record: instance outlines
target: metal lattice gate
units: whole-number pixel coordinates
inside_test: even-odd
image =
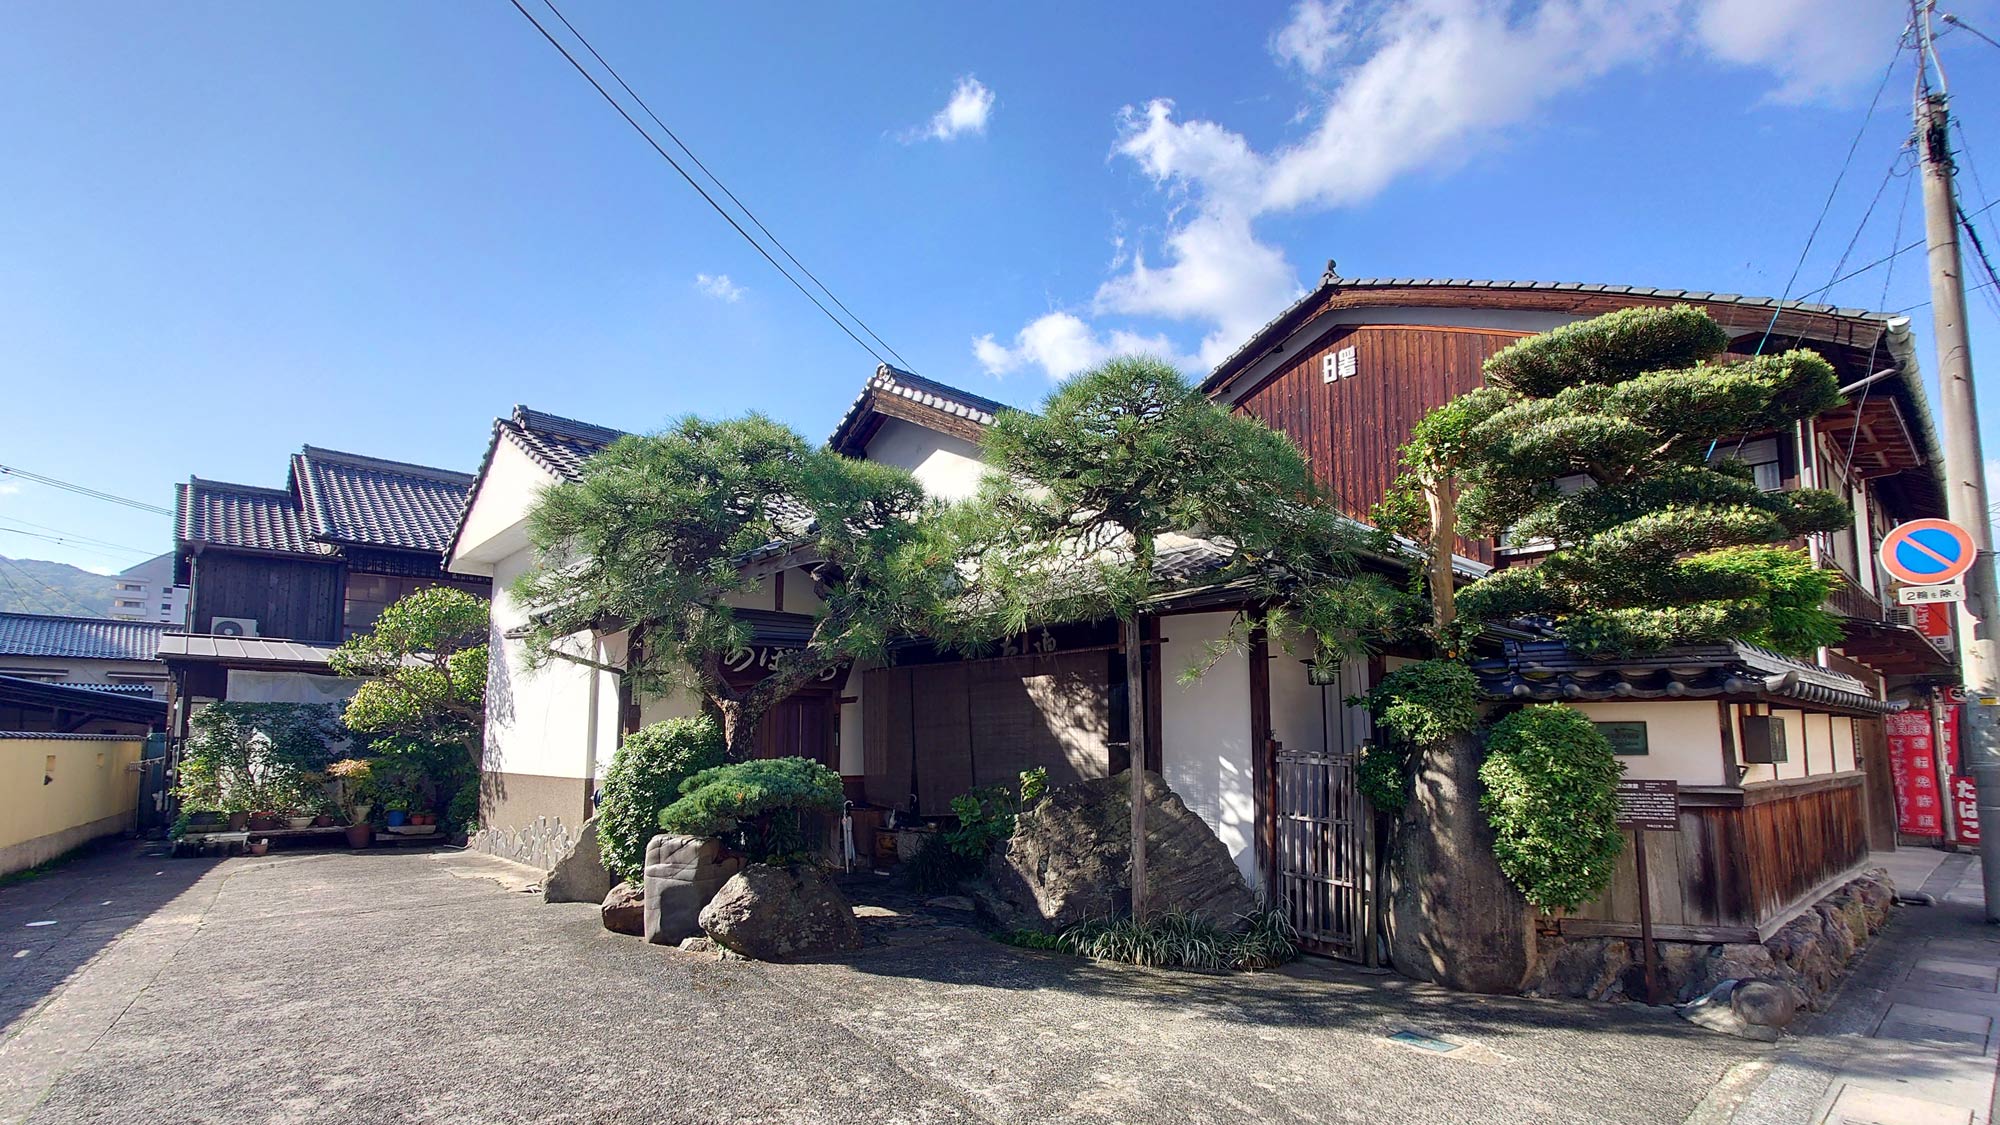
[[[1375,913],[1374,814],[1357,787],[1356,768],[1365,730],[1341,703],[1354,670],[1350,668],[1341,685],[1321,688],[1322,693],[1336,693],[1323,712],[1323,745],[1308,749],[1276,745],[1276,879],[1279,900],[1307,951],[1372,964]]]

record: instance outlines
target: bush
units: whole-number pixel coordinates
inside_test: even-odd
[[[1357,787],[1376,811],[1391,814],[1400,813],[1407,805],[1410,793],[1411,756],[1408,750],[1400,746],[1387,746],[1369,743],[1362,748],[1356,770]]]
[[[616,880],[631,880],[641,875],[647,843],[659,830],[660,812],[679,798],[682,784],[695,775],[723,762],[723,742],[717,722],[707,715],[656,722],[630,734],[618,748],[603,779],[598,807],[598,836],[603,864]]]
[[[1558,703],[1528,706],[1493,725],[1480,778],[1486,789],[1480,802],[1497,834],[1495,853],[1502,870],[1534,906],[1549,911],[1569,910],[1596,899],[1611,882],[1624,839],[1616,823],[1618,808],[1615,787],[1623,769],[1607,741],[1581,712]]]
[[[480,783],[476,778],[461,785],[448,804],[444,820],[449,832],[456,834],[470,835],[478,831],[480,808]]]
[[[1141,923],[1130,918],[1083,921],[1053,936],[1024,931],[1005,936],[1010,943],[1032,948],[1056,949],[1093,958],[1148,966],[1215,971],[1226,969],[1260,970],[1275,967],[1297,958],[1297,932],[1282,914],[1264,910],[1247,916],[1248,926],[1242,933],[1232,933],[1195,914],[1169,910],[1151,916]]]
[[[947,894],[955,892],[962,883],[979,875],[985,868],[987,855],[986,851],[970,854],[960,852],[946,832],[931,834],[904,865],[905,872],[916,888],[927,894]]]
[[[185,811],[318,813],[325,805],[324,771],[333,757],[332,746],[345,735],[331,706],[311,704],[222,702],[209,704],[194,715],[184,757],[176,768],[175,794]]]
[[[1418,747],[1438,744],[1476,728],[1480,719],[1478,681],[1469,666],[1451,659],[1432,659],[1399,667],[1387,673],[1359,702],[1368,707],[1382,727],[1400,743]]]
[[[802,817],[809,812],[839,812],[845,799],[838,773],[801,757],[743,761],[703,770],[682,784],[681,797],[657,815],[660,829],[680,835],[730,837],[734,848],[754,862],[790,862],[811,854]]]
[[[956,824],[929,838],[907,864],[908,874],[919,889],[932,894],[950,893],[982,872],[993,850],[1013,835],[1019,811],[1041,799],[1048,791],[1047,770],[1043,766],[1020,772],[1018,791],[999,785],[974,790],[953,799],[950,804]]]
[[[476,784],[479,772],[467,747],[459,744],[438,744],[410,738],[388,738],[375,741],[371,746],[369,783],[377,799],[378,812],[399,809],[408,812],[437,813],[446,811],[447,804],[466,784]]]

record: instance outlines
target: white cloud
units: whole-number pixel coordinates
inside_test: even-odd
[[[1880,72],[1887,63],[1885,49],[1908,20],[1907,6],[1880,0],[1702,0],[1694,25],[1701,46],[1722,61],[1768,69],[1782,81],[1772,99],[1787,102],[1803,102],[1844,90],[1857,76]]]
[[[1273,37],[1271,50],[1282,61],[1293,63],[1308,74],[1317,76],[1323,73],[1333,58],[1347,50],[1352,42],[1352,35],[1344,29],[1342,19],[1348,8],[1347,0],[1304,0],[1292,10],[1292,20]]]
[[[960,77],[947,104],[933,116],[925,126],[903,133],[904,142],[925,139],[949,141],[968,133],[984,134],[995,100],[995,95],[972,75]]]
[[[743,287],[734,283],[727,274],[717,274],[697,273],[695,280],[696,287],[709,296],[730,303],[734,303],[740,300],[747,290]]]
[[[1163,336],[1143,336],[1122,330],[1103,335],[1096,333],[1080,318],[1068,312],[1054,312],[1038,318],[1018,332],[1012,346],[1000,344],[991,333],[973,339],[973,353],[988,373],[1002,377],[1031,366],[1039,366],[1051,380],[1060,379],[1121,355],[1150,354],[1183,368],[1190,366],[1188,358],[1177,355],[1170,341]]]
[[[1258,238],[1257,223],[1268,216],[1364,203],[1407,174],[1450,167],[1547,110],[1551,103],[1622,68],[1641,66],[1688,48],[1727,63],[1767,69],[1779,82],[1773,97],[1795,100],[1848,91],[1882,65],[1899,19],[1884,0],[1391,0],[1301,0],[1270,44],[1274,57],[1319,81],[1306,135],[1262,152],[1244,136],[1215,121],[1178,118],[1173,101],[1161,97],[1121,112],[1115,154],[1129,159],[1158,185],[1170,208],[1156,254],[1129,242],[1083,312],[1160,318],[1206,325],[1199,359],[1211,364],[1236,347],[1300,291],[1298,274],[1281,249]],[[1032,345],[1030,330],[1051,331],[1047,315],[1024,329],[1011,349],[985,338],[978,359],[994,371]],[[1104,341],[1095,329],[1067,313],[1063,339]]]

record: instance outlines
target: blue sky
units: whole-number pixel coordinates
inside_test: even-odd
[[[1615,282],[1777,295],[1784,287],[1892,51],[1902,18],[1893,0],[1417,0],[1289,5],[1149,5],[1146,17],[1067,5],[639,5],[569,1],[563,11],[780,238],[922,373],[1027,406],[1065,369],[1137,343],[1200,367],[1289,302],[1334,257],[1346,276],[1455,276]],[[645,430],[676,414],[764,410],[818,438],[829,430],[876,362],[825,320],[698,199],[504,0],[445,3],[8,5],[0,15],[0,380],[5,386],[0,462],[161,504],[187,475],[280,485],[287,454],[308,443],[471,470],[494,417],[515,403]],[[0,484],[0,553],[115,568],[171,546],[170,521],[20,481]],[[1893,178],[1854,238],[1908,128],[1909,63],[1891,80],[1793,293],[1825,285],[1852,237],[1851,268],[1889,251],[1908,179]],[[1959,31],[1941,43],[1972,157],[2000,195],[1999,49]],[[1919,253],[1835,289],[1838,303],[1902,309],[1929,299]],[[2000,330],[1990,292],[1972,297],[1982,387],[2000,390]],[[1969,0],[1953,10],[2000,39],[1995,3]],[[132,550],[61,545],[19,533],[78,533]],[[2000,458],[2000,395],[1988,390],[1986,449]],[[1922,234],[1911,193],[1902,238]],[[1927,307],[1912,310],[1929,361]],[[1968,208],[1986,201],[1967,175]]]

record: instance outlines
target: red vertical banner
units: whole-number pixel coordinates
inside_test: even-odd
[[[1942,838],[1944,834],[1943,807],[1944,795],[1938,791],[1938,776],[1930,715],[1924,711],[1912,709],[1886,715],[1883,719],[1897,808],[1897,831],[1904,835]]]
[[[1954,825],[1953,845],[1977,845],[1980,841],[1980,827],[1974,778],[1960,759],[1960,736],[1964,694],[1962,689],[1945,689],[1943,694],[1942,753],[1950,780]]]

